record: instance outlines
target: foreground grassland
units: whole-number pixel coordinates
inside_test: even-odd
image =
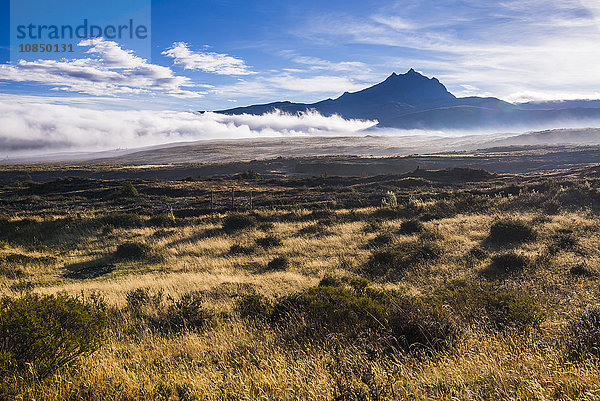
[[[251,172],[225,179],[165,181],[105,181],[83,177],[42,182],[20,181],[0,187],[0,314],[1,397],[5,399],[168,400],[241,400],[534,399],[600,399],[600,309],[596,309],[600,293],[600,182],[596,168],[527,175],[494,175],[479,170],[457,169],[368,178],[263,178]],[[39,344],[19,343],[39,335]],[[60,329],[47,321],[58,318]],[[26,355],[17,350],[40,350]],[[230,188],[235,190],[231,211]]]

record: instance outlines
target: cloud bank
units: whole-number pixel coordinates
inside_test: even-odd
[[[244,115],[230,116],[212,113],[136,110],[100,110],[60,104],[46,104],[29,101],[18,102],[1,99],[0,104],[3,112],[0,116],[0,157],[39,156],[60,152],[85,152],[120,149],[129,149],[184,141],[308,135],[352,135],[376,125],[376,121],[346,120],[337,116],[325,117],[315,112],[298,115],[288,115],[277,112],[261,116]]]

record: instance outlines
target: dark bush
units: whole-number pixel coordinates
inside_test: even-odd
[[[567,328],[566,339],[567,348],[570,356],[575,359],[582,359],[586,357],[600,358],[600,307],[589,307],[583,313],[571,320]]]
[[[151,227],[173,227],[177,225],[177,221],[173,215],[168,213],[164,213],[153,216],[148,220],[147,225]]]
[[[337,216],[335,212],[331,210],[327,209],[321,209],[319,210],[314,210],[306,216],[307,221],[308,220],[319,220],[323,223],[327,222],[329,226],[330,225],[333,224]]]
[[[374,211],[372,215],[375,219],[390,220],[405,217],[407,213],[404,209],[398,208],[389,208],[385,207],[383,208],[379,208]]]
[[[320,287],[326,286],[331,287],[339,287],[343,285],[342,281],[338,278],[328,275],[327,275],[321,279],[318,285]]]
[[[551,215],[555,215],[559,213],[562,208],[561,203],[555,200],[547,200],[541,205],[541,209],[545,212],[545,214]]]
[[[357,294],[363,294],[364,292],[367,288],[369,284],[369,282],[366,278],[356,277],[358,278],[353,278],[349,280],[348,284],[352,287]]]
[[[499,219],[493,223],[490,229],[489,240],[498,243],[520,243],[534,240],[536,237],[536,233],[532,226],[522,221],[506,219]]]
[[[570,274],[574,276],[585,277],[591,278],[592,277],[596,277],[598,274],[597,270],[594,269],[588,266],[586,262],[581,262],[571,267],[570,272]]]
[[[272,235],[268,235],[268,236],[256,239],[255,242],[256,244],[264,249],[269,249],[275,247],[280,246],[284,243],[277,237]]]
[[[489,267],[485,271],[486,274],[493,276],[504,276],[522,272],[524,270],[532,266],[531,260],[525,255],[510,251],[505,253],[497,254],[492,257],[492,261]]]
[[[231,214],[226,217],[223,222],[223,230],[229,233],[251,228],[255,227],[257,224],[256,219],[252,216],[242,214],[234,213],[236,214]]]
[[[191,292],[183,295],[177,299],[170,297],[164,297],[161,290],[153,294],[146,287],[130,291],[126,296],[126,310],[132,317],[134,321],[133,326],[133,330],[142,330],[146,327],[158,333],[170,334],[199,329],[204,327],[212,318],[212,314],[205,310],[202,305],[204,295],[200,292]]]
[[[273,259],[269,262],[268,263],[266,267],[267,270],[283,270],[287,269],[290,264],[289,258],[285,256],[278,256]]]
[[[390,272],[402,274],[415,267],[425,264],[442,256],[443,250],[440,246],[433,242],[424,241],[426,242],[416,242],[404,243],[396,247],[390,249],[375,251],[370,257],[365,266],[365,272],[374,277],[385,275]]]
[[[262,295],[254,293],[255,294],[244,294],[238,301],[236,309],[242,318],[265,318],[269,316],[272,311],[272,303],[269,299]]]
[[[559,233],[554,237],[552,242],[548,249],[552,253],[556,253],[561,250],[564,251],[569,251],[571,252],[577,250],[579,244],[577,238],[573,234],[569,233]]]
[[[233,177],[237,179],[252,180],[259,180],[263,179],[262,175],[256,171],[251,169],[237,174]]]
[[[389,292],[364,288],[360,292],[348,287],[318,286],[284,298],[278,301],[273,310],[272,319],[276,324],[281,323],[289,335],[298,340],[306,339],[311,341],[321,339],[333,334],[349,339],[363,338],[378,341],[391,337],[393,342],[387,341],[388,346],[398,347],[405,351],[428,350],[441,350],[449,347],[460,337],[460,329],[453,322],[449,313],[433,304],[424,303],[420,299],[402,296]]]
[[[321,337],[333,333],[339,333],[352,337],[378,326],[377,322],[384,317],[387,306],[386,300],[375,299],[371,297],[357,295],[351,288],[341,287],[322,286],[310,288],[302,292],[294,294],[279,300],[274,309],[273,315],[274,321],[286,324],[296,315],[300,315],[302,323],[301,333],[295,333],[311,338]],[[289,329],[298,329],[293,327]]]
[[[191,292],[183,295],[178,299],[172,299],[168,307],[159,314],[158,318],[154,323],[154,328],[162,332],[175,333],[199,329],[205,326],[212,318],[212,314],[205,310],[202,305],[203,299],[202,293],[198,292]]]
[[[145,226],[142,217],[134,213],[110,213],[100,218],[101,223],[117,228],[137,228]]]
[[[298,235],[317,236],[321,236],[330,235],[332,234],[327,225],[320,222],[306,226],[298,231]]]
[[[472,261],[478,261],[485,260],[488,256],[489,258],[489,253],[483,248],[479,246],[473,246],[475,247],[471,248],[466,256],[467,260]]]
[[[13,375],[22,376],[30,372],[40,379],[47,376],[63,366],[72,362],[79,357],[95,351],[101,344],[106,323],[106,315],[104,303],[97,297],[82,300],[64,295],[46,295],[28,294],[20,298],[4,297],[0,299],[0,376],[4,381]]]
[[[369,241],[368,243],[368,247],[374,248],[378,248],[385,247],[391,245],[395,241],[395,237],[390,233],[389,232],[385,232],[378,235],[374,238]]]
[[[152,295],[148,288],[138,288],[128,292],[126,295],[126,309],[134,314],[141,314],[159,310],[160,309],[164,299],[162,290]]]
[[[424,230],[424,226],[422,222],[418,220],[414,219],[410,219],[412,220],[407,220],[402,222],[400,228],[398,232],[405,235],[413,234],[422,232]]]
[[[497,330],[503,330],[509,328],[523,329],[537,326],[541,323],[545,316],[535,301],[527,294],[517,290],[497,288],[493,285],[484,283],[474,284],[463,281],[458,281],[452,283],[445,288],[436,290],[432,296],[432,302],[440,306],[446,305],[450,307],[459,318],[466,324],[484,325]]]
[[[372,277],[378,277],[386,275],[391,269],[398,271],[403,271],[409,267],[403,263],[403,256],[394,250],[387,249],[374,252],[369,258],[365,266],[365,272]]]
[[[130,181],[126,181],[118,188],[117,193],[120,196],[126,198],[133,198],[139,196],[139,192],[138,191]]]
[[[118,259],[128,261],[148,259],[152,256],[152,248],[148,245],[143,243],[133,242],[127,242],[118,246],[114,256]]]
[[[262,231],[267,232],[273,230],[275,226],[272,222],[263,222],[258,225],[258,229]]]
[[[462,334],[462,330],[454,321],[449,311],[443,307],[439,307],[415,298],[402,297],[394,299],[391,310],[389,320],[390,331],[400,348],[406,351],[429,351],[433,350],[440,351],[450,348]]]
[[[240,254],[247,255],[254,253],[255,249],[254,247],[250,246],[246,246],[238,244],[233,244],[230,248],[228,253],[232,255]]]

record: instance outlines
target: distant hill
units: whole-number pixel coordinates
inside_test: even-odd
[[[484,144],[485,147],[504,146],[502,145],[515,146],[530,145],[534,146],[541,145],[575,145],[579,146],[584,145],[596,145],[600,144],[600,129],[596,128],[589,128],[585,129],[564,129],[548,130],[537,132],[533,132],[509,137],[488,142]]]
[[[458,98],[448,91],[444,85],[435,78],[428,78],[412,69],[404,74],[393,73],[387,79],[380,83],[360,91],[351,93],[347,92],[335,99],[329,99],[309,104],[284,101],[216,111],[223,114],[248,114],[259,115],[278,110],[292,114],[313,110],[327,116],[336,114],[346,118],[377,120],[380,127],[408,129],[498,129],[534,128],[550,125],[562,125],[568,122],[578,122],[588,125],[600,121],[600,102],[586,101],[575,101],[514,104],[492,97],[472,97]]]

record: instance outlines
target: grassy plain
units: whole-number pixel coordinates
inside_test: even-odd
[[[357,178],[321,177],[263,177],[253,172],[212,179],[190,178],[179,180],[104,180],[86,177],[84,166],[79,177],[6,183],[0,190],[0,293],[8,299],[63,293],[86,300],[94,293],[102,298],[108,318],[100,346],[42,378],[26,370],[3,375],[5,399],[168,400],[232,400],[543,399],[600,399],[600,321],[591,313],[600,297],[600,180],[596,167],[525,174],[493,174],[474,169],[418,170],[407,174]]]

